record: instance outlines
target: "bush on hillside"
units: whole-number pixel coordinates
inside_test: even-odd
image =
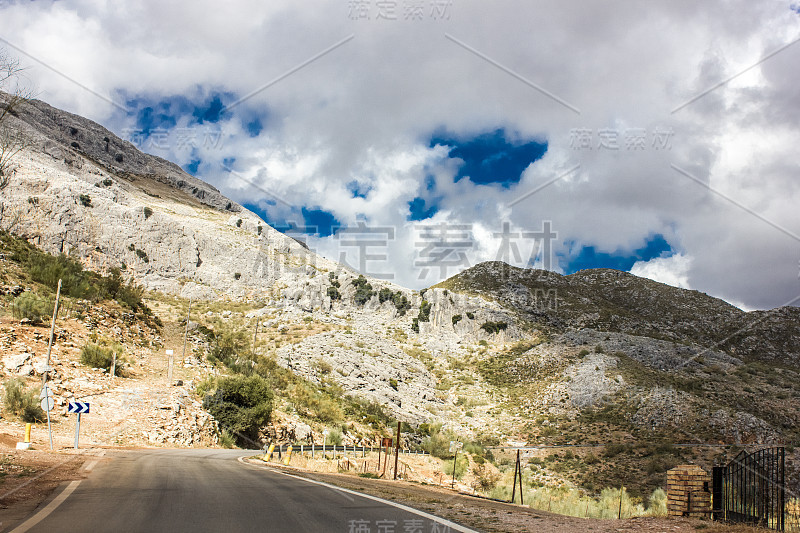
[[[121,345],[116,343],[108,343],[98,344],[89,342],[82,348],[81,355],[81,363],[91,368],[101,368],[110,372],[111,368],[114,363],[114,355],[116,354],[115,376],[122,376],[122,367],[125,360],[123,356],[123,349]]]
[[[33,423],[45,421],[46,413],[41,409],[39,398],[34,389],[25,390],[23,381],[16,379],[5,381],[5,390],[4,405],[5,411],[25,422]]]
[[[24,292],[15,298],[12,304],[12,313],[16,319],[28,318],[34,324],[40,324],[45,321],[52,315],[54,302],[48,299],[39,296],[32,292]]]
[[[243,376],[238,375],[219,379],[214,392],[205,396],[203,403],[204,408],[212,414],[218,422],[221,428],[235,437],[237,444],[241,446],[258,447],[257,442],[259,430],[269,422],[272,409],[273,393],[267,381],[259,375]]]

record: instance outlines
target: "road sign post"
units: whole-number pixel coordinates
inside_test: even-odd
[[[75,441],[74,448],[77,449],[79,448],[79,434],[81,414],[90,412],[90,404],[85,402],[70,402],[68,405],[68,413],[76,413],[77,415],[75,437]]]

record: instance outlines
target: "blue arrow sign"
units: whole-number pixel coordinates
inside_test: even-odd
[[[75,403],[70,402],[68,405],[68,413],[76,413],[80,414],[85,413],[90,413],[90,404],[85,402],[73,402]]]

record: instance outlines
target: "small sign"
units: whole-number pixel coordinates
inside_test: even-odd
[[[40,398],[51,397],[53,396],[52,390],[46,385],[45,385],[42,389],[40,393]]]
[[[68,413],[76,413],[80,414],[85,413],[90,413],[90,404],[85,402],[70,402],[68,405]]]
[[[174,354],[173,350],[171,349],[167,349],[166,351],[166,355],[170,355],[170,356]]]
[[[54,408],[55,404],[54,399],[52,395],[49,396],[43,397],[42,396],[41,402],[41,406],[42,410],[47,411],[52,411]]]
[[[382,439],[382,447],[387,448],[391,448],[393,444],[393,439],[391,438],[386,438],[386,437]]]
[[[455,441],[450,441],[450,446],[449,451],[452,453],[461,450],[463,447],[463,442]]]

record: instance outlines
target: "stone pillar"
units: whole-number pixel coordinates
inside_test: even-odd
[[[708,473],[697,465],[681,465],[667,471],[667,508],[669,516],[683,516],[695,518],[709,518],[711,510],[711,479]]]

